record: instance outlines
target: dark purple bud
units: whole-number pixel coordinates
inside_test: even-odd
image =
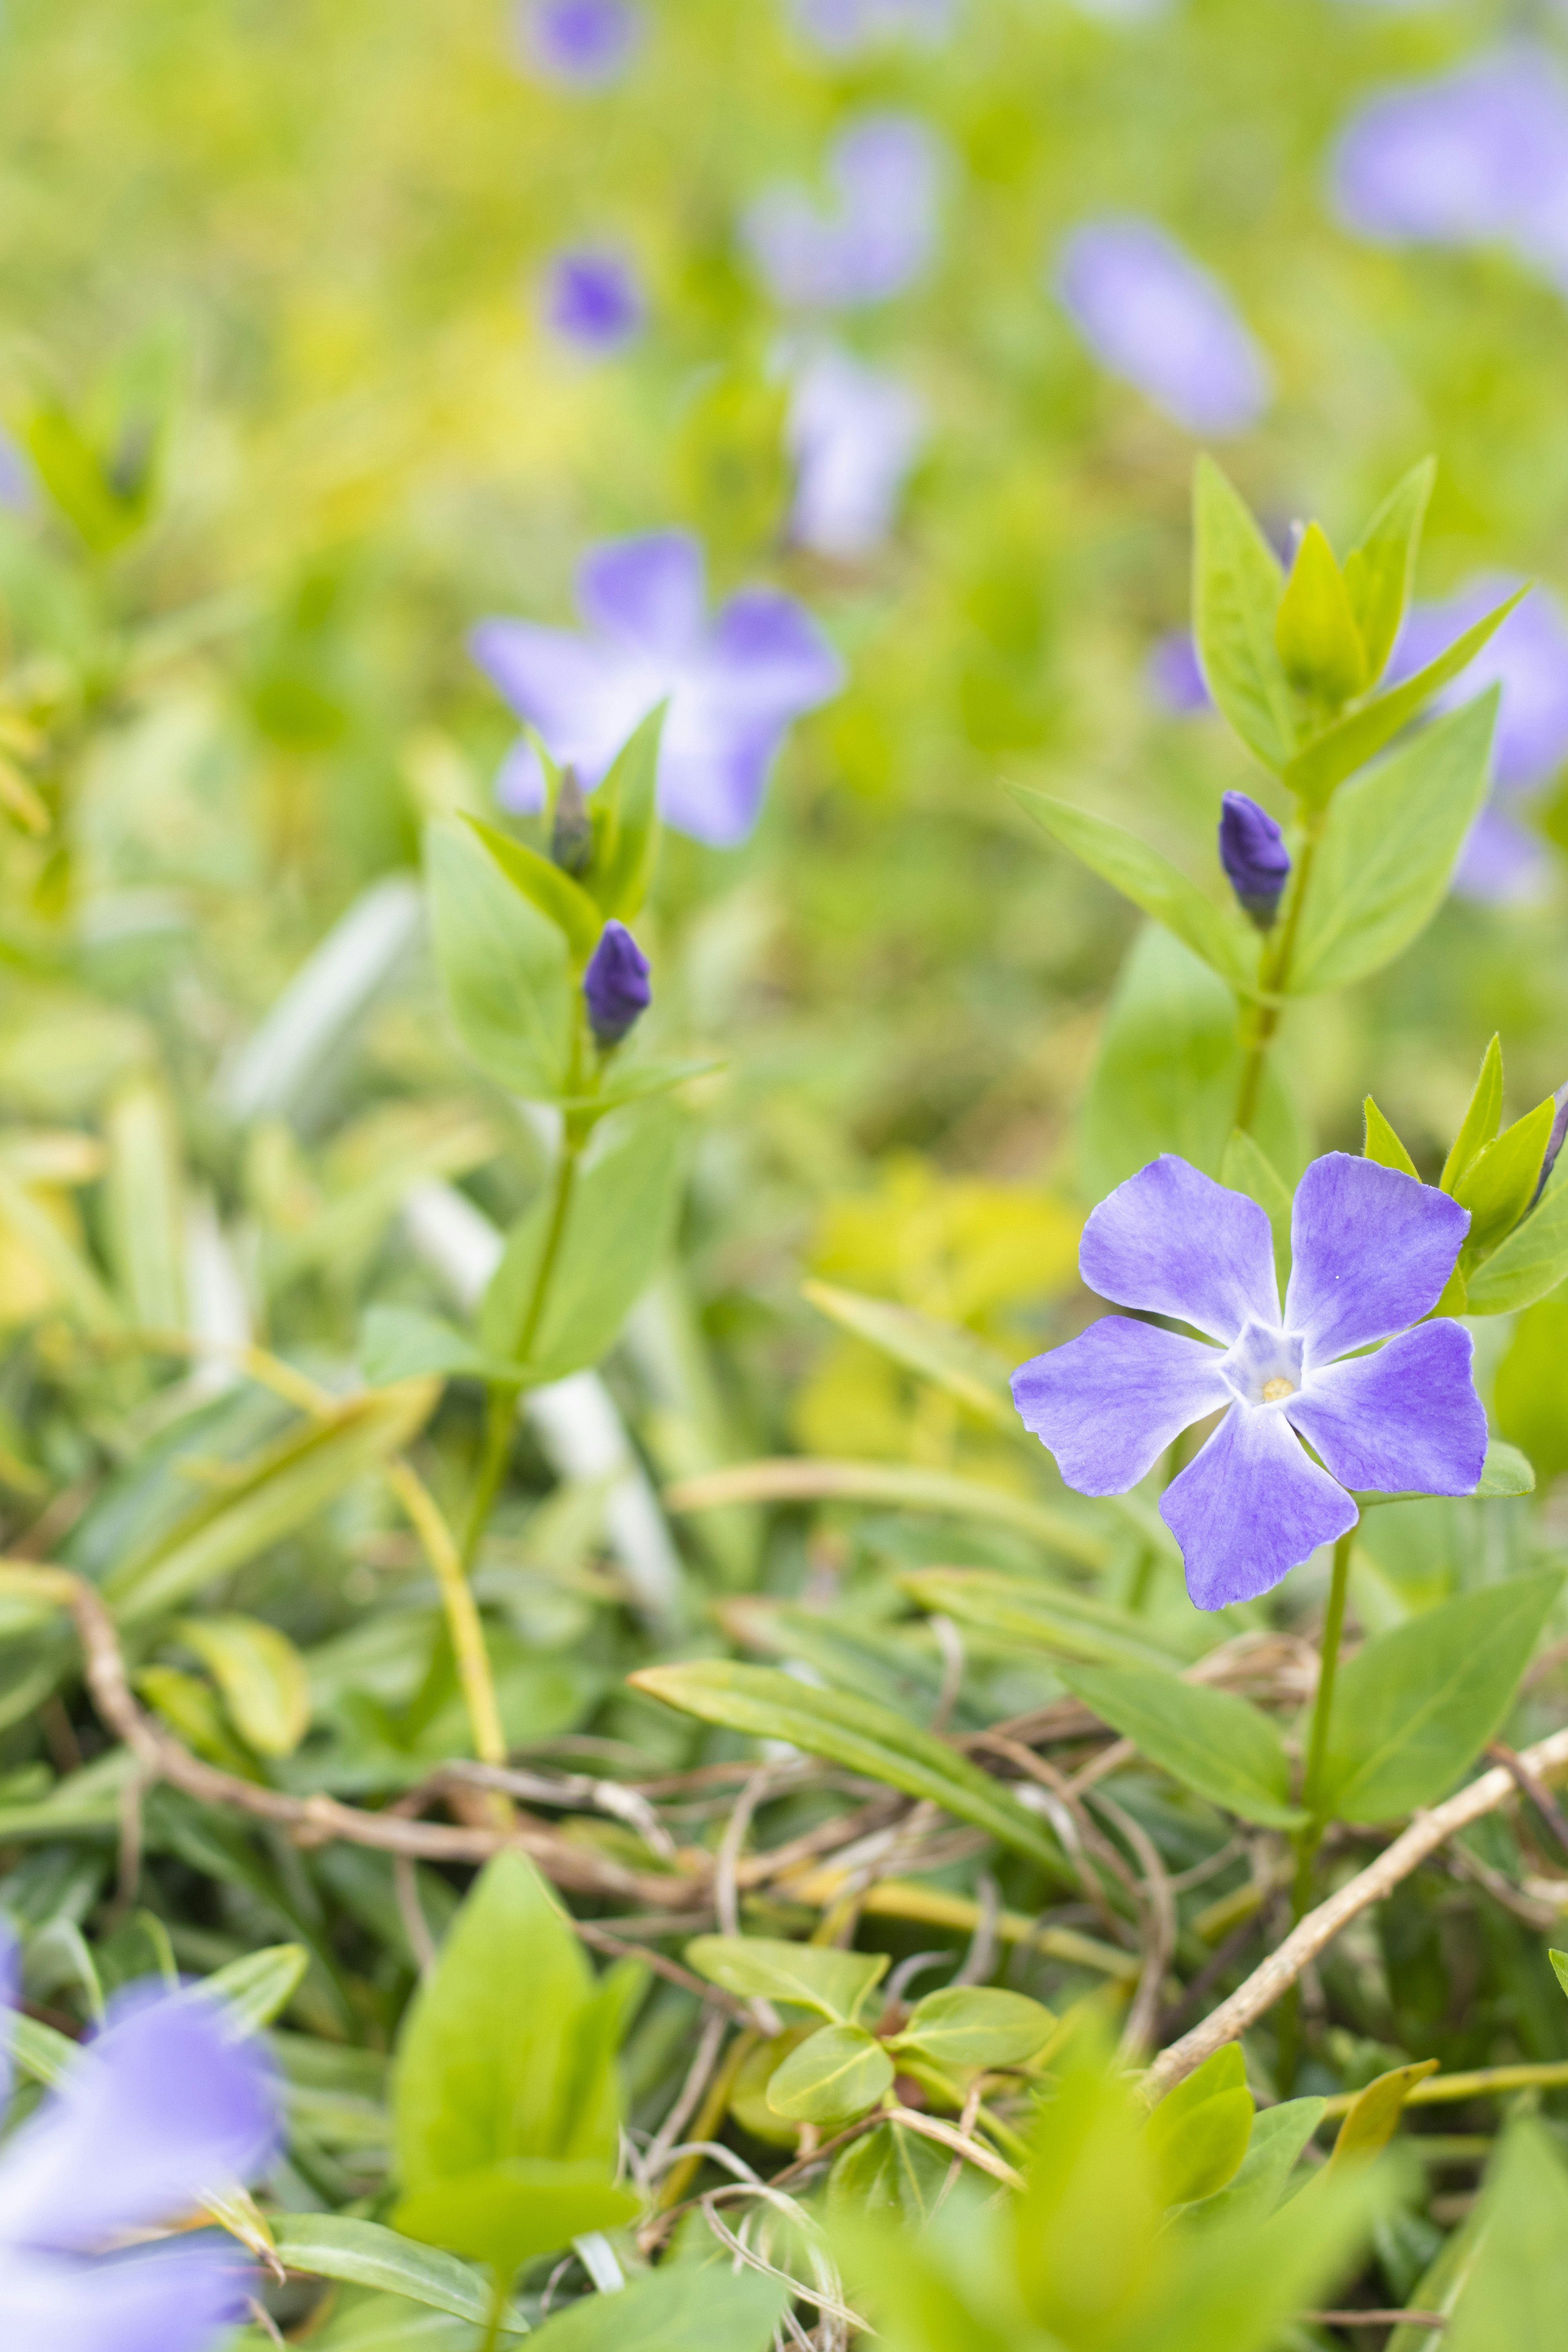
[[[594,845],[592,824],[574,767],[568,763],[562,771],[552,830],[551,855],[553,863],[574,877],[580,877],[591,863]]]
[[[1280,826],[1267,812],[1246,795],[1229,791],[1224,794],[1218,837],[1221,862],[1243,908],[1259,931],[1271,929],[1292,867]]]
[[[625,926],[614,919],[607,922],[587,967],[583,985],[592,1030],[601,1048],[615,1046],[626,1035],[650,1003],[649,963]]]
[[[1546,1188],[1568,1133],[1568,1084],[1555,1091],[1555,1112],[1535,1192],[1530,1206],[1534,1207]]]

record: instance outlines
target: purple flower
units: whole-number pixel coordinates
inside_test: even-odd
[[[244,2313],[249,2267],[232,2242],[182,2236],[125,2252],[105,2251],[132,2233],[185,2221],[205,2198],[253,2179],[271,2158],[278,2138],[276,2094],[257,2048],[233,2040],[219,2009],[199,1994],[134,1989],[115,2002],[105,2032],[84,2047],[64,2082],[0,2151],[0,2341],[55,2352],[207,2352]]]
[[[1221,863],[1241,906],[1260,931],[1271,929],[1291,870],[1291,860],[1279,824],[1259,805],[1243,793],[1229,791],[1224,794],[1218,836]]]
[[[1094,1496],[1130,1491],[1184,1429],[1216,1412],[1225,1417],[1194,1459],[1166,1488],[1159,1508],[1183,1551],[1192,1601],[1205,1610],[1256,1597],[1357,1522],[1352,1490],[1467,1495],[1479,1484],[1488,1442],[1484,1414],[1471,1381],[1471,1337],[1454,1320],[1423,1321],[1443,1291],[1469,1227],[1469,1214],[1447,1194],[1376,1163],[1333,1152],[1311,1163],[1296,1192],[1292,1219],[1293,1269],[1281,1315],[1268,1219],[1260,1207],[1166,1153],[1119,1187],[1089,1217],[1079,1260],[1084,1282],[1117,1305],[1192,1325],[1217,1347],[1131,1318],[1110,1317],[1015,1373],[1012,1391],[1024,1422],[1053,1453],[1068,1485]],[[1375,1354],[1353,1353],[1386,1338]]]
[[[792,721],[841,690],[843,666],[807,612],[787,594],[759,586],[740,592],[708,622],[701,548],[688,534],[671,532],[605,543],[590,551],[578,572],[577,594],[587,629],[576,633],[505,618],[483,622],[470,639],[475,658],[519,713],[535,728],[557,762],[573,765],[584,789],[596,785],[633,729],[662,700],[669,700],[660,755],[659,803],[667,823],[710,845],[728,848],[744,840],[757,820],[771,764]],[[543,778],[525,743],[510,754],[497,784],[503,804],[523,814],[543,806]]]
[[[618,79],[629,63],[642,35],[641,18],[626,0],[524,0],[519,11],[519,26],[524,56],[542,79],[587,89],[605,87]]]
[[[623,255],[605,247],[586,247],[557,254],[550,267],[544,289],[543,316],[549,328],[564,341],[589,356],[601,357],[621,351],[637,337],[644,323],[647,307],[636,272]]]
[[[1161,637],[1150,652],[1145,666],[1145,680],[1154,700],[1173,716],[1185,717],[1210,711],[1213,705],[1190,630],[1172,630]]]
[[[627,929],[616,919],[608,920],[585,970],[583,984],[592,1031],[600,1047],[608,1048],[619,1044],[651,1003],[650,966]]]
[[[1272,394],[1267,361],[1221,285],[1155,223],[1130,216],[1087,222],[1070,233],[1061,247],[1055,273],[1055,289],[1091,352],[1110,373],[1133,384],[1174,422],[1194,435],[1223,436],[1245,430],[1262,415]]]
[[[889,535],[909,472],[919,454],[926,431],[924,409],[917,395],[897,378],[864,365],[831,345],[811,355],[795,377],[788,423],[788,443],[797,471],[790,532],[796,541],[829,557],[850,561],[872,552]]]
[[[1560,279],[1568,265],[1568,87],[1547,52],[1521,44],[1479,57],[1440,79],[1401,88],[1372,101],[1353,117],[1339,142],[1331,172],[1335,202],[1347,226],[1377,243],[1508,244],[1525,260]]]
[[[798,29],[819,50],[831,58],[849,58],[877,47],[909,41],[936,46],[950,33],[953,13],[953,0],[794,0],[793,14]]]
[[[826,211],[798,184],[777,184],[755,199],[742,220],[742,236],[775,300],[791,309],[841,309],[886,300],[908,289],[925,272],[934,249],[946,153],[931,130],[918,118],[889,110],[863,113],[836,140],[827,171],[836,202]]]

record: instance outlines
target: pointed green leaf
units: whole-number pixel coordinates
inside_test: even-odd
[[[1288,769],[1300,740],[1291,694],[1275,639],[1276,618],[1284,585],[1280,566],[1246,505],[1218,467],[1205,457],[1198,461],[1194,481],[1194,634],[1205,677],[1219,710],[1257,757],[1278,774]]]
[[[852,2142],[837,2158],[826,2184],[830,2218],[875,2216],[900,2222],[912,2231],[921,2230],[932,2218],[952,2162],[948,2151],[897,2124],[883,2124]]]
[[[575,1007],[570,979],[567,940],[559,928],[508,882],[480,843],[466,826],[436,823],[426,832],[426,860],[433,943],[439,972],[456,1028],[466,1050],[497,1085],[527,1099],[553,1100],[564,1091]]]
[[[802,1285],[802,1297],[843,1328],[864,1339],[906,1369],[944,1389],[976,1415],[1016,1438],[1022,1428],[1008,1384],[1009,1365],[964,1328],[876,1297],[815,1279]]]
[[[1325,2103],[1321,2098],[1303,2098],[1262,2110],[1256,2115],[1245,2159],[1230,2184],[1205,2204],[1201,2211],[1186,2216],[1189,2225],[1203,2231],[1237,2228],[1247,2231],[1267,2219],[1281,2202],[1292,2173],[1322,2117]]]
[[[523,2263],[564,2249],[579,2235],[623,2225],[637,2216],[640,2200],[617,2185],[603,2164],[510,2157],[471,2172],[430,2182],[402,2198],[393,2212],[394,2227],[405,2236],[480,2263],[510,2279]]]
[[[1385,1117],[1369,1094],[1363,1100],[1364,1134],[1363,1155],[1367,1160],[1396,1170],[1419,1181],[1415,1162]]]
[[[942,2069],[1023,2065],[1042,2049],[1057,2023],[1049,2009],[1026,1996],[994,1987],[948,1986],[928,1995],[917,2003],[905,2026],[889,2045],[896,2049],[911,2048]]]
[[[482,2326],[492,2300],[490,2282],[454,2256],[415,2242],[396,2231],[368,2221],[329,2213],[283,2213],[270,2218],[275,2246],[289,2269],[304,2275],[329,2278],[399,2295],[414,2303]]]
[[[1511,1312],[1542,1300],[1568,1277],[1568,1182],[1554,1183],[1536,1208],[1468,1278],[1467,1312],[1480,1316]]]
[[[710,1981],[745,2000],[759,1998],[805,2009],[835,2023],[854,2023],[869,1993],[886,1973],[889,1962],[886,1954],[867,1954],[773,1938],[711,1935],[696,1937],[685,1948],[688,1963]]]
[[[508,1369],[502,1360],[489,1359],[468,1336],[441,1318],[419,1308],[374,1304],[368,1308],[361,1332],[359,1359],[367,1384],[377,1389],[408,1379],[425,1377],[485,1379],[504,1378]]]
[[[478,818],[468,816],[465,820],[510,885],[563,935],[579,966],[591,957],[605,927],[602,914],[586,890],[570,874],[531,846]]]
[[[1535,1491],[1536,1476],[1531,1462],[1518,1447],[1497,1438],[1489,1443],[1481,1480],[1477,1489],[1478,1498],[1496,1499],[1526,1496]]]
[[[1555,1100],[1550,1094],[1540,1105],[1480,1150],[1453,1185],[1453,1197],[1472,1214],[1466,1248],[1473,1249],[1506,1236],[1521,1219],[1534,1196],[1555,1115]]]
[[[307,1971],[310,1956],[304,1946],[298,1943],[285,1943],[248,1953],[202,1979],[198,1989],[203,1996],[221,2001],[237,2035],[252,2034],[269,2023],[282,2011]]]
[[[1144,1668],[1090,1668],[1065,1664],[1058,1670],[1068,1687],[1153,1763],[1201,1795],[1243,1819],[1282,1828],[1299,1827],[1307,1816],[1291,1799],[1289,1765],[1280,1735],[1270,1718],[1240,1696]]]
[[[217,1684],[228,1714],[242,1737],[258,1754],[278,1759],[291,1755],[309,1728],[310,1706],[309,1673],[299,1651],[279,1630],[259,1620],[236,1614],[179,1620],[172,1630],[176,1638],[201,1659]]]
[[[1276,619],[1276,643],[1287,677],[1300,692],[1334,709],[1359,694],[1369,681],[1368,660],[1346,584],[1325,533],[1315,521],[1303,531]]]
[[[1028,788],[1008,785],[1011,795],[1056,840],[1133,903],[1165,926],[1232,985],[1244,988],[1256,986],[1258,955],[1257,941],[1233,916],[1207,898],[1170,861],[1126,830],[1083,810]]]
[[[621,2294],[587,2295],[547,2320],[528,2337],[528,2352],[767,2352],[789,2293],[784,2280],[751,2270],[731,2271],[726,2264],[674,2260],[652,2273],[634,2279]]]
[[[1468,2248],[1470,2266],[1460,2271],[1447,2331],[1430,2339],[1443,2352],[1527,2352],[1527,2347],[1547,2347],[1563,2331],[1563,2312],[1568,2298],[1568,2171],[1552,2129],[1543,2118],[1521,2116],[1510,2127],[1483,2192],[1477,2232]]]
[[[1555,1976],[1564,1993],[1568,1995],[1568,1955],[1554,1948],[1549,1948],[1548,1956]]]
[[[1343,2119],[1330,2161],[1332,2168],[1365,2161],[1382,2152],[1397,2130],[1409,2095],[1419,2083],[1436,2071],[1440,2062],[1435,2058],[1388,2071],[1362,2090]]]
[[[1218,2194],[1236,2178],[1246,2157],[1254,2124],[1254,2101],[1247,2084],[1239,2045],[1226,2044],[1154,2109],[1146,2131],[1156,2163],[1162,2200],[1168,2205],[1187,2205]]]
[[[1447,1156],[1440,1180],[1441,1189],[1451,1194],[1458,1180],[1488,1143],[1496,1137],[1500,1122],[1503,1086],[1503,1066],[1500,1035],[1494,1034],[1484,1054],[1477,1082],[1455,1141]]]
[[[899,1579],[902,1588],[920,1607],[952,1617],[958,1623],[1001,1644],[1041,1650],[1053,1657],[1096,1664],[1165,1667],[1174,1663],[1172,1647],[1154,1636],[1145,1621],[1075,1587],[1040,1578],[1022,1578],[996,1570],[940,1568],[908,1571]]]
[[[662,735],[668,705],[662,701],[644,719],[623,747],[588,803],[595,835],[595,853],[586,887],[605,916],[630,922],[640,910],[650,887],[658,845],[657,787]]]
[[[834,2127],[867,2113],[892,2088],[895,2067],[883,2044],[862,2028],[846,2024],[826,2026],[808,2037],[776,2068],[770,2080],[766,2100],[773,2112],[791,2120]]]
[[[1413,591],[1415,563],[1426,514],[1436,477],[1436,460],[1428,457],[1405,476],[1375,513],[1358,547],[1347,558],[1344,568],[1345,583],[1366,654],[1371,682],[1375,682],[1386,667]]]

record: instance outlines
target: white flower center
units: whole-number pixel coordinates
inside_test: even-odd
[[[1250,1318],[1221,1361],[1221,1370],[1239,1401],[1255,1407],[1274,1407],[1298,1391],[1302,1382],[1305,1345],[1302,1336]]]

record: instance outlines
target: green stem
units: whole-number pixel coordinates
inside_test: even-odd
[[[1323,1807],[1323,1781],[1331,1722],[1333,1697],[1347,1602],[1350,1560],[1359,1520],[1336,1542],[1331,1588],[1321,1645],[1321,1667],[1313,1707],[1301,1800],[1310,1818],[1297,1837],[1297,1864],[1292,1895],[1292,1925],[1299,1923],[1310,1906],[1316,1857],[1328,1824]],[[1300,1983],[1294,1981],[1280,2002],[1279,2020],[1279,2085],[1282,2095],[1289,2096],[1293,2086],[1300,2049]]]
[[[1294,870],[1285,916],[1271,948],[1264,950],[1259,977],[1261,999],[1253,1009],[1234,1123],[1243,1132],[1248,1132],[1257,1115],[1268,1056],[1278,1028],[1281,1007],[1279,1001],[1288,985],[1306,893],[1327,815],[1326,804],[1309,807],[1304,816],[1302,843]]]
[[[494,2274],[494,2283],[481,2352],[495,2352],[500,2341],[501,2327],[506,2313],[509,2295],[509,2281],[504,2272],[498,2267]]]

